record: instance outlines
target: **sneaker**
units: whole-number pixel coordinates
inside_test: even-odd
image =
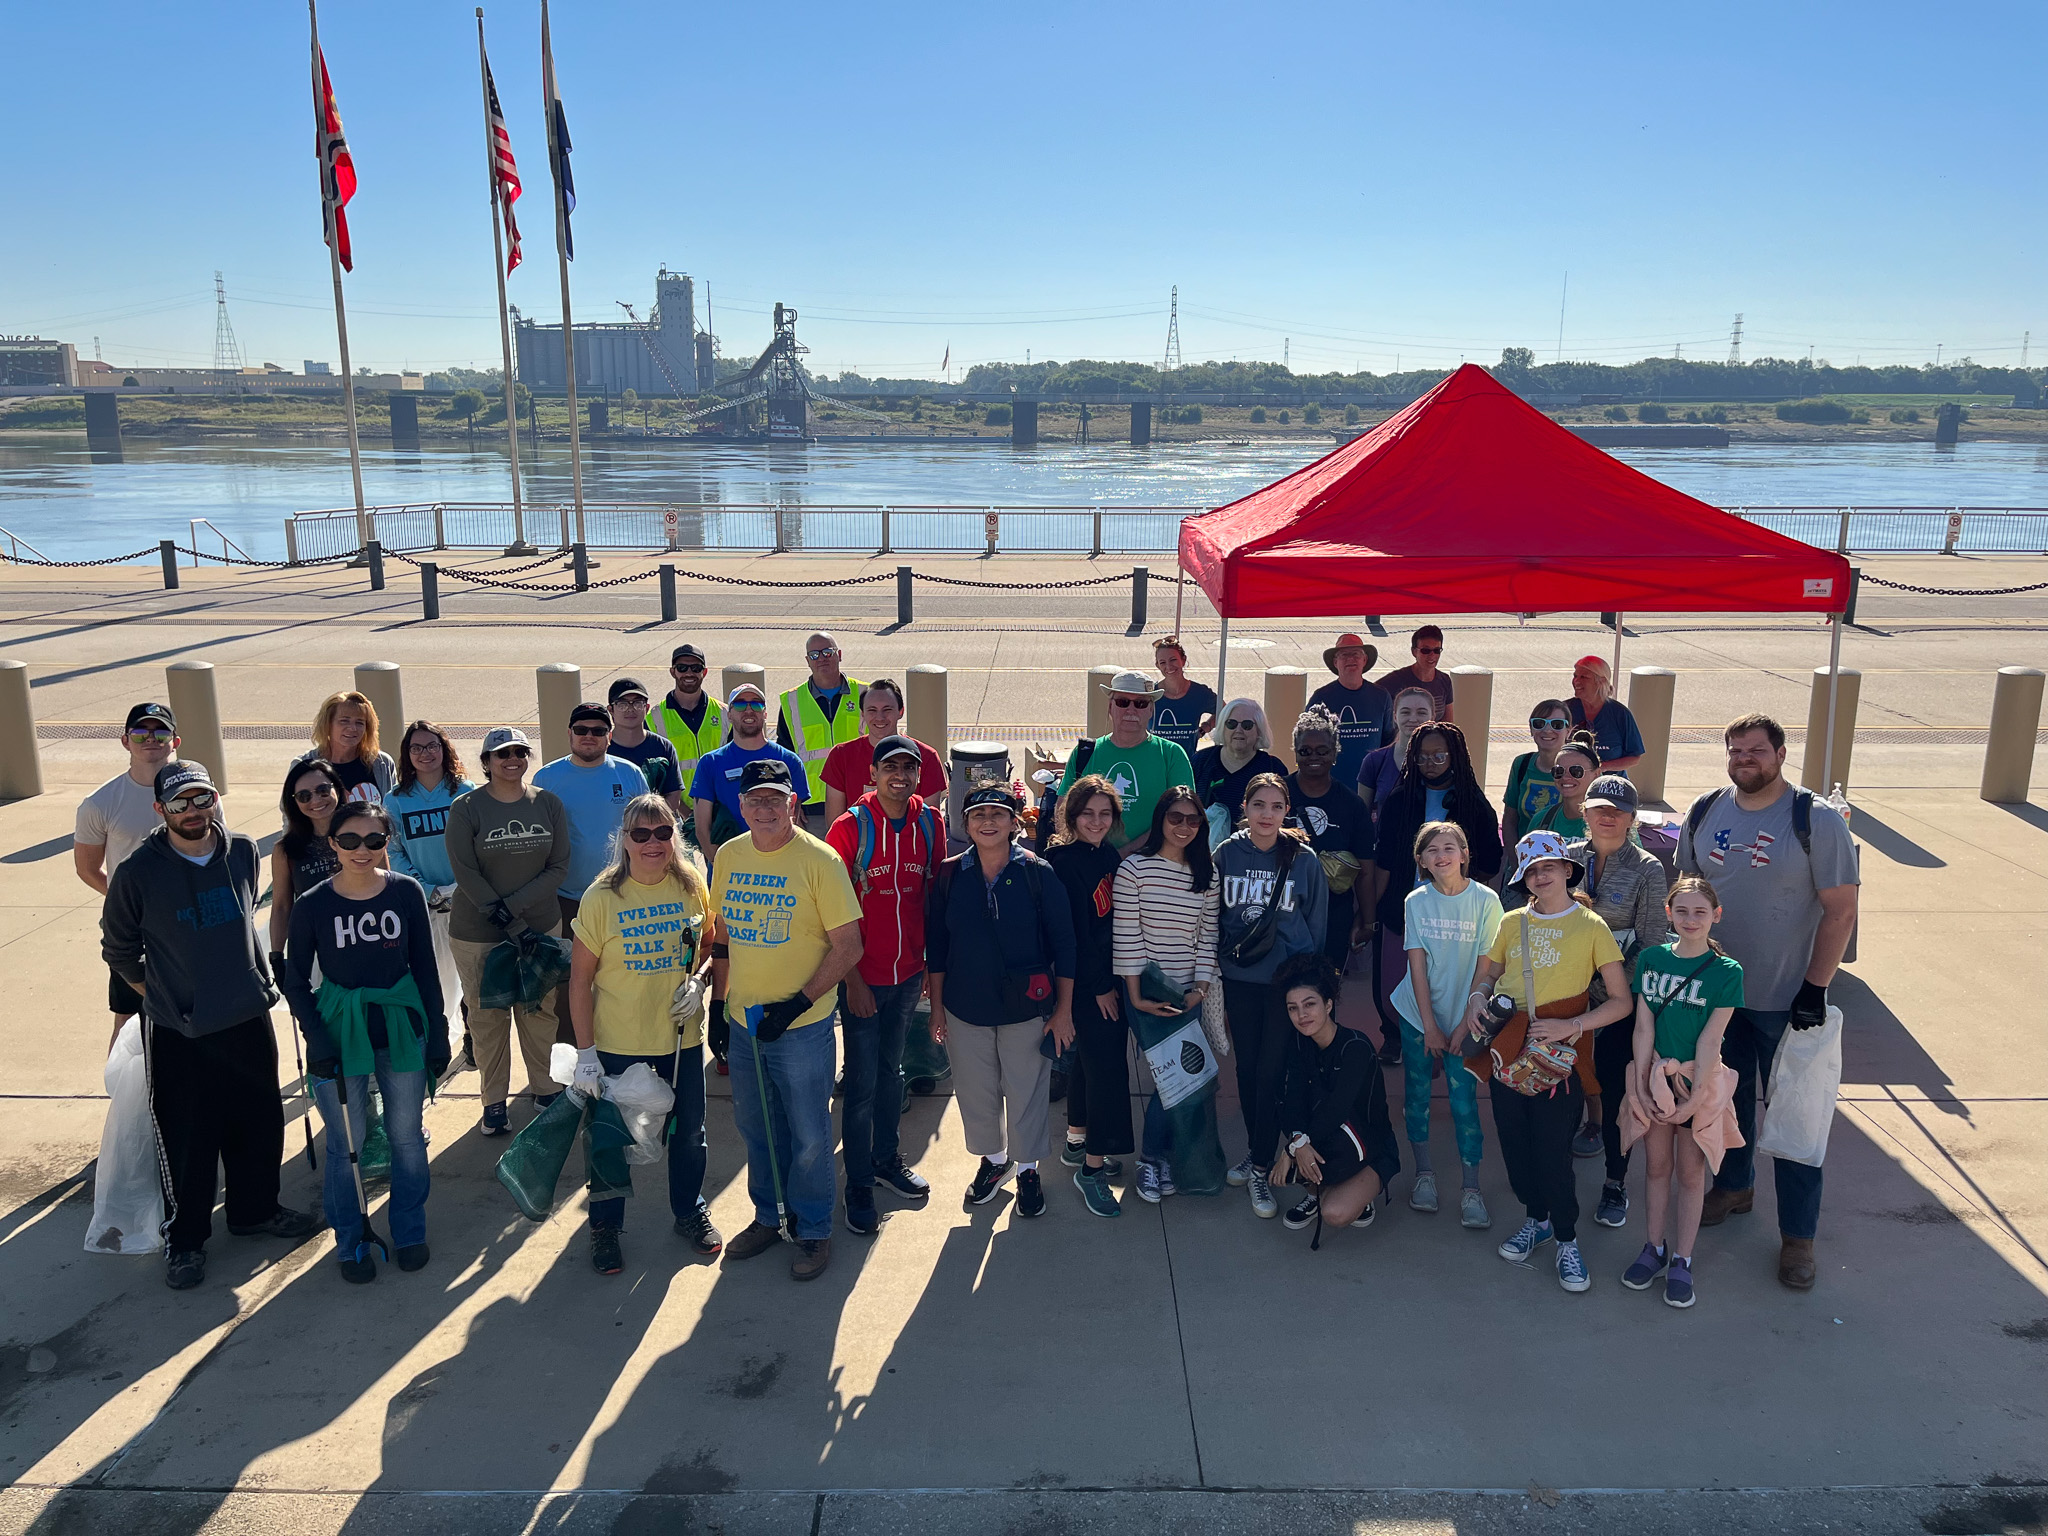
[[[1016,1214],[1021,1217],[1032,1218],[1042,1216],[1047,1208],[1040,1175],[1036,1169],[1025,1169],[1018,1172],[1015,1202]]]
[[[1408,1202],[1410,1208],[1419,1212],[1433,1214],[1439,1210],[1439,1197],[1434,1172],[1422,1171],[1415,1176]]]
[[[1368,1203],[1356,1219],[1349,1226],[1360,1229],[1370,1227],[1376,1219],[1376,1206],[1372,1203]]]
[[[1310,1193],[1287,1211],[1283,1219],[1283,1224],[1288,1230],[1297,1231],[1305,1229],[1316,1221],[1319,1211],[1319,1198]]]
[[[1240,1161],[1226,1171],[1226,1181],[1230,1187],[1244,1187],[1249,1182],[1253,1169],[1253,1160],[1248,1152]]]
[[[728,1058],[719,1055],[715,1060],[715,1067],[716,1075],[723,1077],[730,1077],[730,1068]]]
[[[908,1168],[899,1157],[886,1166],[877,1166],[875,1172],[877,1179],[905,1199],[920,1200],[928,1198],[932,1188],[925,1178]]]
[[[1063,1164],[1071,1168],[1083,1167],[1085,1163],[1085,1140],[1079,1141],[1068,1139],[1063,1142],[1060,1156]]]
[[[1100,1217],[1113,1218],[1121,1216],[1121,1209],[1107,1178],[1099,1171],[1091,1171],[1084,1168],[1073,1174],[1073,1183],[1080,1193],[1089,1212]]]
[[[508,1106],[503,1102],[483,1106],[479,1135],[486,1138],[500,1137],[509,1134],[509,1121]]]
[[[1401,1065],[1403,1058],[1403,1048],[1399,1032],[1389,1028],[1382,1043],[1376,1054],[1378,1062],[1384,1066]]]
[[[1270,1219],[1279,1213],[1267,1172],[1252,1168],[1247,1185],[1252,1207],[1256,1215],[1262,1219]]]
[[[1013,1159],[998,1165],[983,1157],[977,1173],[966,1193],[966,1204],[977,1205],[987,1203],[994,1195],[1000,1186],[1013,1175],[1016,1165]]]
[[[1557,1257],[1557,1271],[1561,1287],[1568,1292],[1577,1293],[1589,1290],[1592,1282],[1587,1270],[1580,1247],[1576,1240],[1560,1242]]]
[[[1595,1217],[1596,1223],[1605,1227],[1618,1228],[1625,1226],[1629,1209],[1629,1200],[1624,1185],[1608,1182],[1603,1185]]]
[[[1162,1197],[1173,1197],[1179,1193],[1173,1178],[1171,1164],[1159,1163],[1158,1168],[1160,1193]]]
[[[1689,1259],[1678,1258],[1671,1261],[1666,1276],[1664,1299],[1666,1305],[1681,1309],[1693,1307],[1696,1298]]]
[[[748,1260],[774,1248],[781,1239],[778,1229],[753,1221],[725,1247],[724,1256],[728,1263]]]
[[[545,1110],[561,1097],[561,1089],[544,1095],[534,1095],[533,1103],[536,1114]]]
[[[1665,1272],[1668,1262],[1666,1255],[1657,1245],[1646,1243],[1635,1260],[1625,1271],[1621,1279],[1623,1285],[1632,1290],[1640,1291],[1648,1289],[1658,1276]]]
[[[796,1254],[792,1257],[790,1271],[792,1278],[799,1281],[814,1280],[823,1274],[829,1266],[831,1255],[831,1239],[811,1239],[798,1241]]]
[[[845,1218],[847,1227],[856,1234],[871,1235],[879,1231],[880,1217],[875,1204],[872,1188],[848,1185],[845,1194]]]
[[[171,1289],[182,1290],[195,1288],[203,1282],[205,1275],[205,1257],[203,1249],[170,1252],[166,1259],[166,1283]]]
[[[1506,1261],[1519,1263],[1526,1262],[1537,1247],[1553,1239],[1554,1233],[1550,1223],[1527,1219],[1515,1234],[1498,1246],[1497,1253]]]
[[[234,1237],[265,1236],[294,1240],[302,1240],[320,1229],[321,1221],[316,1215],[280,1206],[265,1221],[252,1225],[229,1225],[229,1231]]]
[[[1159,1165],[1147,1160],[1139,1160],[1136,1178],[1136,1191],[1141,1199],[1149,1203],[1158,1204],[1165,1195],[1164,1180]]]
[[[423,1269],[429,1261],[430,1253],[428,1245],[423,1243],[402,1246],[397,1250],[396,1261],[402,1271],[410,1273]]]
[[[365,1284],[376,1280],[377,1267],[374,1259],[367,1248],[359,1248],[353,1256],[341,1259],[338,1266],[343,1279],[352,1284]]]
[[[1573,1155],[1577,1158],[1589,1158],[1601,1155],[1605,1149],[1601,1128],[1598,1124],[1588,1123],[1583,1125],[1575,1135],[1571,1145]]]
[[[1105,1156],[1100,1170],[1105,1177],[1114,1180],[1122,1177],[1125,1170],[1121,1159],[1113,1156]]]
[[[708,1257],[717,1255],[724,1247],[723,1237],[712,1223],[706,1210],[700,1205],[693,1215],[676,1221],[673,1228],[676,1234],[688,1240],[697,1254]]]
[[[1484,1230],[1490,1227],[1492,1217],[1478,1188],[1466,1188],[1461,1190],[1460,1202],[1461,1224],[1465,1229]]]
[[[591,1231],[591,1262],[596,1272],[602,1275],[616,1275],[623,1270],[622,1250],[618,1229],[596,1228]]]

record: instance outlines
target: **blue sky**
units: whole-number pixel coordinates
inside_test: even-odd
[[[1746,353],[1917,364],[1935,352],[2017,364],[2023,331],[2048,363],[2048,118],[2043,113],[2048,7],[1994,2],[1949,17],[1920,5],[1744,4],[1624,7],[1202,4],[685,5],[569,0],[553,12],[558,68],[576,147],[576,317],[618,319],[614,299],[647,304],[659,263],[692,273],[708,285],[725,355],[759,350],[775,300],[795,305],[819,369],[935,377],[939,362],[1083,356],[1158,360],[1172,285],[1178,284],[1185,358],[1290,358],[1298,369],[1447,365],[1522,344],[1554,357],[1565,273],[1564,355],[1620,362],[1655,352],[1724,357],[1732,315],[1746,314]],[[10,8],[10,151],[0,166],[0,332],[54,335],[117,361],[204,367],[213,355],[212,271],[225,271],[234,328],[250,361],[335,357],[330,290],[319,232],[304,8],[286,1],[106,4]],[[347,281],[354,360],[380,369],[497,363],[473,6],[444,0],[329,0],[321,32],[362,185],[351,211],[357,269]],[[512,301],[537,318],[559,314],[539,88],[537,0],[487,5],[491,56],[525,178],[526,264],[511,278]]]

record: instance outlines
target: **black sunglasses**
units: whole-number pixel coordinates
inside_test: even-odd
[[[1196,812],[1169,811],[1163,816],[1163,825],[1199,826],[1206,819]]]
[[[359,849],[367,849],[374,852],[383,850],[389,842],[388,834],[381,832],[362,834],[351,832],[346,832],[333,835],[332,840],[336,847],[345,851],[355,851]]]
[[[311,789],[294,791],[294,800],[300,804],[307,804],[319,799],[336,797],[336,792],[330,784],[323,783]]]
[[[611,727],[586,724],[580,724],[571,727],[571,734],[580,737],[599,737],[611,734]]]
[[[675,828],[667,823],[648,826],[639,826],[628,829],[627,835],[635,844],[643,844],[651,840],[666,842],[672,841]]]
[[[494,755],[501,759],[515,759],[523,761],[530,757],[530,748],[523,745],[513,745],[498,749]]]

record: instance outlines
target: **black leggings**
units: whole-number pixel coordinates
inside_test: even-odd
[[[1575,1071],[1547,1095],[1526,1096],[1492,1080],[1490,1094],[1501,1156],[1514,1193],[1532,1220],[1550,1221],[1560,1242],[1575,1240],[1578,1210],[1571,1143],[1583,1117],[1584,1097]]]
[[[1625,1092],[1627,1068],[1633,1054],[1633,1016],[1607,1025],[1596,1032],[1594,1040],[1594,1062],[1601,1093],[1602,1133],[1605,1156],[1605,1176],[1609,1183],[1625,1183],[1631,1153],[1622,1149],[1620,1141],[1619,1114]]]
[[[1287,1044],[1292,1028],[1285,1014],[1284,997],[1275,985],[1225,979],[1222,983],[1236,1068],[1236,1078],[1251,1163],[1262,1169],[1272,1168],[1280,1134],[1279,1105]]]
[[[1131,1099],[1127,1050],[1128,1026],[1122,1018],[1104,1019],[1092,995],[1075,995],[1071,1011],[1076,1033],[1074,1048],[1066,1055],[1068,1125],[1086,1128],[1085,1152],[1098,1156],[1124,1155],[1134,1152]]]

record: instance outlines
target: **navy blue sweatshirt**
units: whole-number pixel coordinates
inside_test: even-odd
[[[990,889],[974,846],[944,863],[928,890],[926,937],[927,970],[944,976],[943,1004],[947,1011],[968,1023],[990,1027],[1025,1021],[1007,1016],[1002,994],[1005,974],[1022,977],[1038,971],[1071,980],[1075,974],[1076,950],[1067,890],[1041,858],[1013,844],[1008,862]]]
[[[213,852],[204,865],[195,865],[171,847],[168,829],[160,826],[114,872],[102,912],[102,955],[113,972],[143,991],[143,1011],[151,1023],[191,1038],[202,1037],[266,1015],[279,996],[272,985],[265,950],[253,927],[259,861],[255,843],[245,835],[217,832]]]
[[[336,1057],[340,1053],[322,1018],[310,978],[316,959],[324,980],[346,988],[388,988],[410,970],[429,1019],[423,1052],[431,1064],[446,1051],[447,1027],[429,916],[422,887],[412,877],[388,873],[381,894],[366,900],[353,900],[339,894],[329,880],[296,897],[291,914],[285,966],[278,982],[306,1038],[310,1059]],[[371,1046],[386,1048],[385,1009],[373,1006],[368,1014]]]

